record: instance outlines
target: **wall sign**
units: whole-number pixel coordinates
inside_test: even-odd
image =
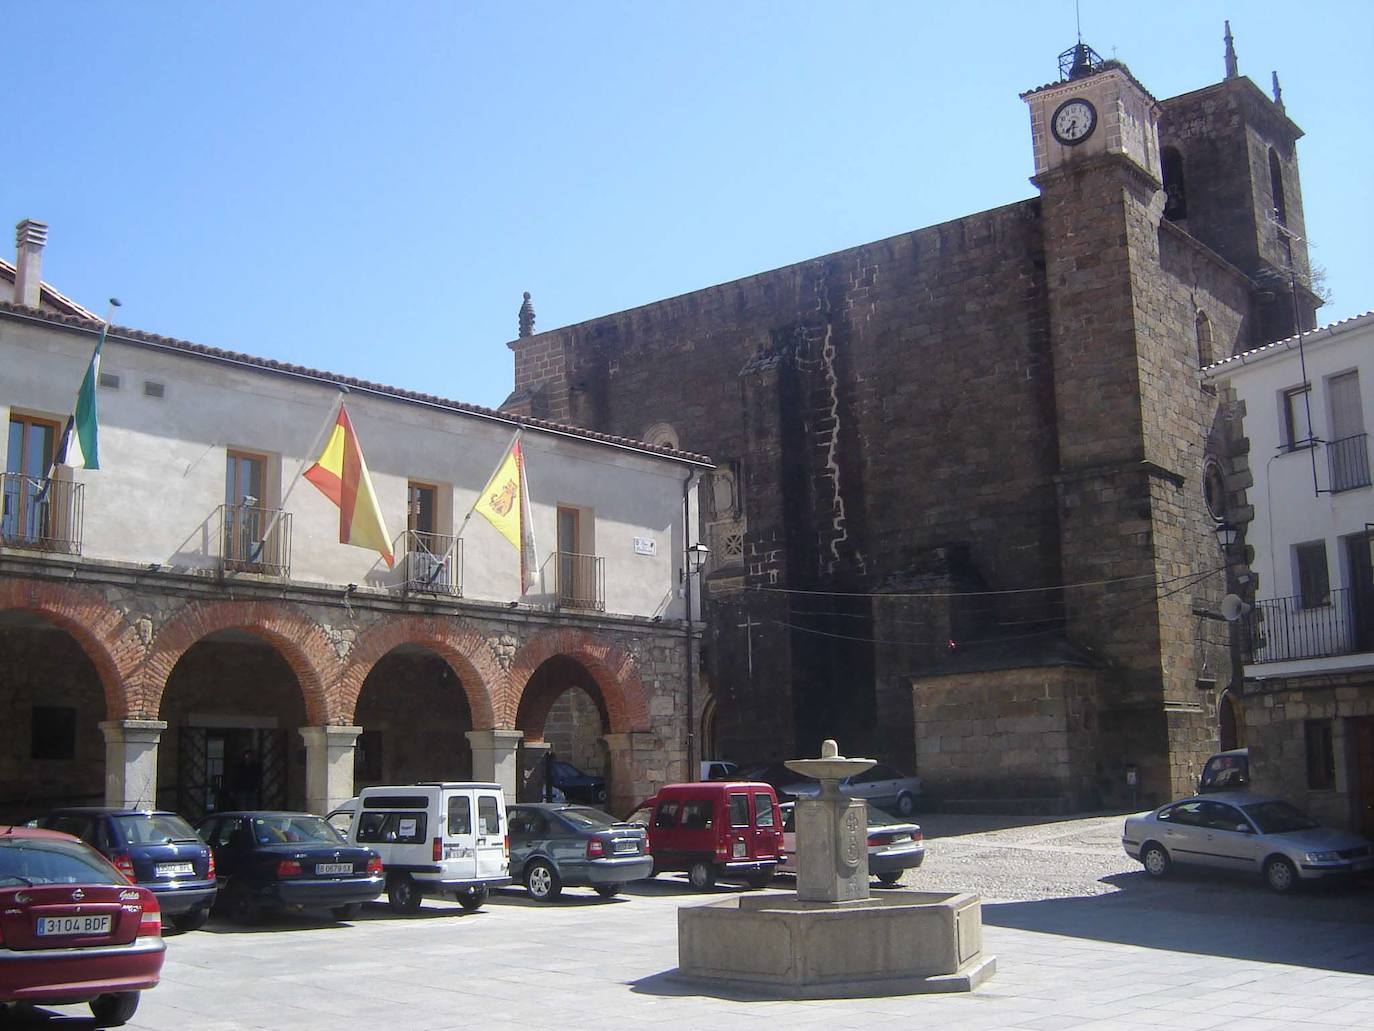
[[[639,555],[655,556],[657,553],[657,545],[655,539],[640,537],[634,537],[633,542],[634,548],[634,552]]]

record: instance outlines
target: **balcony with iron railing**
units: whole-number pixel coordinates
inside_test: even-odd
[[[1374,651],[1374,599],[1346,588],[1328,591],[1324,604],[1305,603],[1301,596],[1257,601],[1242,623],[1242,645],[1245,663],[1253,664],[1335,657]]]
[[[544,566],[546,577],[551,570],[554,582],[552,591],[559,607],[605,611],[606,604],[605,587],[605,561],[602,557],[566,552],[554,552]]]
[[[459,538],[442,534],[408,530],[401,532],[392,547],[398,557],[398,565],[402,592],[406,594],[424,593],[454,597],[462,597],[463,569],[463,541]]]
[[[220,505],[212,521],[218,525],[212,539],[218,541],[221,570],[228,572],[250,572],[286,578],[290,573],[292,526],[292,513],[283,510],[244,505]]]
[[[1367,434],[1360,433],[1326,443],[1330,476],[1330,492],[1335,493],[1371,486],[1371,479],[1367,448]]]
[[[47,477],[34,477],[20,473],[3,473],[3,512],[0,516],[0,546],[44,551],[68,555],[81,555],[82,546],[84,484]]]

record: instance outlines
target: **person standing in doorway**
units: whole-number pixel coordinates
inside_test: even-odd
[[[258,808],[260,799],[262,772],[261,764],[257,760],[255,753],[249,749],[245,749],[242,753],[233,775],[232,788],[236,805],[242,810],[252,810]]]

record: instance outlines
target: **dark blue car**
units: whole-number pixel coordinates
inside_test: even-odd
[[[602,804],[608,799],[605,778],[585,773],[569,763],[554,759],[551,764],[551,784],[560,791],[567,801],[581,802],[589,804]]]
[[[201,821],[199,829],[214,850],[222,889],[219,903],[231,918],[243,924],[256,923],[265,912],[310,908],[330,910],[338,920],[355,918],[362,903],[375,899],[384,888],[383,865],[377,852],[347,843],[324,818],[302,812],[217,812]]]
[[[144,811],[111,807],[70,807],[55,810],[37,822],[42,827],[75,835],[95,847],[132,882],[155,893],[164,918],[169,918],[179,930],[188,931],[203,926],[216,895],[216,871],[211,851],[190,825],[174,812]]]

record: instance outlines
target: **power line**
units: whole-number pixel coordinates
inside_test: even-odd
[[[797,595],[858,598],[890,598],[894,599],[915,598],[985,597],[1019,595],[1050,591],[1057,591],[1150,581],[1160,584],[1171,583],[1195,574],[1189,574],[1159,580],[1152,574],[1143,574],[1131,577],[1113,578],[1039,587],[997,590],[956,592],[845,592],[761,586],[756,585],[748,587],[750,591]],[[1221,571],[1226,567],[1217,567],[1207,571],[1203,576]]]
[[[890,640],[844,634],[798,625],[786,620],[768,619],[774,625],[799,632],[832,639],[891,646],[929,646],[930,641]],[[1118,617],[1152,602],[1161,601],[1190,588],[1218,570],[1209,570],[1186,578],[1176,578],[1168,582],[1174,582],[1179,579],[1188,581],[1167,592],[1153,594],[1147,599],[1133,603],[1112,613]],[[995,644],[1046,636],[1052,634],[1063,634],[1063,626],[1055,626],[1038,631],[992,638],[982,637],[968,640],[970,645]]]

